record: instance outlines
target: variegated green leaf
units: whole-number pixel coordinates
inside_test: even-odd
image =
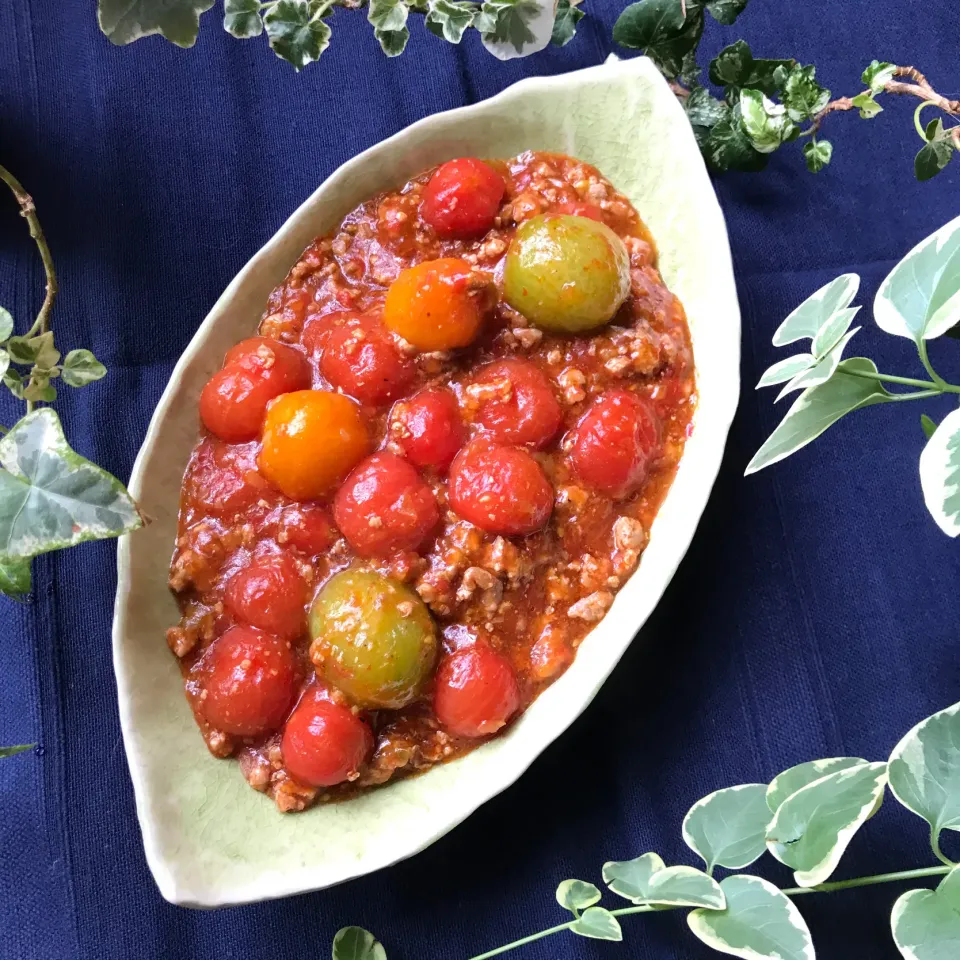
[[[938,337],[960,321],[960,216],[920,242],[899,262],[882,282],[874,302],[875,321],[885,332],[918,341]]]
[[[777,402],[791,392],[815,387],[827,382],[834,375],[842,358],[843,352],[850,340],[861,328],[857,327],[845,334],[815,365],[793,378],[781,391],[777,398]]]
[[[933,838],[937,839],[943,829],[960,830],[960,702],[925,719],[908,732],[892,751],[888,764],[889,786],[898,801],[930,824]]]
[[[847,332],[860,309],[860,306],[838,309],[824,323],[818,331],[812,342],[811,351],[817,358],[823,358],[840,340]]]
[[[16,600],[22,600],[31,592],[31,559],[5,557],[0,554],[0,594]]]
[[[749,960],[814,960],[815,952],[807,925],[794,904],[774,885],[758,877],[735,875],[725,878],[720,885],[726,899],[726,910],[716,911],[699,909],[691,911],[687,918],[690,929],[703,943],[720,952]]]
[[[369,931],[356,926],[350,926],[340,929],[334,937],[332,951],[332,960],[386,960],[386,953],[383,947]]]
[[[216,0],[98,0],[98,17],[100,28],[113,44],[124,45],[146,36],[159,33],[172,42],[182,47],[193,47],[198,34],[200,15],[212,7]]]
[[[589,938],[616,941],[622,941],[622,931],[616,918],[608,911],[601,907],[591,906],[575,921],[571,923],[569,930],[575,933]]]
[[[784,320],[775,333],[772,341],[775,346],[783,346],[803,338],[814,338],[818,332],[836,312],[849,306],[858,291],[860,280],[857,274],[844,274],[819,289],[798,307]]]
[[[882,91],[886,83],[894,77],[895,66],[890,63],[873,60],[864,71],[862,77],[862,81],[870,90],[874,94]]]
[[[275,4],[267,9],[263,16],[263,22],[271,47],[278,56],[291,64],[298,71],[309,63],[317,60],[329,45],[332,30],[320,15],[322,5],[306,0],[278,0]]]
[[[776,859],[795,870],[794,877],[799,886],[815,886],[825,881],[832,873],[855,833],[877,809],[886,784],[886,763],[865,763],[836,771],[808,784],[787,798],[779,807],[767,831],[767,848]]]
[[[765,852],[766,830],[772,816],[765,802],[767,784],[744,784],[716,791],[698,801],[685,816],[682,826],[682,836],[687,845],[702,858],[711,872],[718,865],[733,869],[739,869],[752,863]]]
[[[8,558],[25,558],[90,540],[116,536],[141,526],[142,522],[134,502],[118,480],[72,450],[67,443],[58,417],[52,409],[43,408],[25,416],[0,441],[0,546],[0,554]]]
[[[913,890],[903,894],[895,903],[891,915],[891,925],[894,940],[902,956],[908,960],[956,960],[960,955],[960,867],[955,867],[941,882],[935,890]]]
[[[462,0],[431,0],[425,20],[426,27],[437,36],[457,45],[461,40],[465,32],[473,23],[479,8],[473,3]]]
[[[921,485],[926,505],[932,517],[943,532],[952,537],[960,536],[960,408],[949,413],[931,435],[920,456],[919,467]]]
[[[854,375],[855,372],[877,373],[876,365],[868,358],[852,358],[842,362],[835,373],[827,382],[802,392],[784,418],[747,466],[745,475],[752,474],[785,458],[811,442],[842,417],[862,407],[891,400],[891,395],[879,382]]]
[[[36,744],[24,744],[7,747],[0,747],[0,759],[4,759],[30,750],[36,746]]]
[[[921,414],[920,421],[922,430],[926,439],[929,440],[933,435],[936,432],[937,426],[936,422],[926,414]]]
[[[788,769],[774,778],[767,789],[766,800],[771,812],[776,813],[780,805],[791,795],[811,783],[829,774],[863,764],[868,763],[864,758],[838,757],[802,763]]]
[[[14,327],[14,323],[12,315],[4,308],[0,306],[0,343],[4,342],[12,335]]]
[[[556,891],[557,902],[566,909],[576,913],[598,902],[601,898],[601,892],[594,884],[576,879],[569,879],[561,882]]]
[[[553,0],[485,0],[473,24],[480,33],[484,47],[500,60],[508,60],[540,51],[549,44],[553,33],[555,11]]]
[[[798,354],[775,363],[763,374],[757,385],[756,389],[774,385],[791,380],[798,375],[809,369],[816,364],[817,358],[810,354]]]
[[[234,37],[244,39],[259,36],[263,30],[263,25],[260,15],[260,0],[225,0],[224,13],[224,29]]]
[[[608,862],[603,865],[603,879],[611,891],[638,904],[702,907],[710,909],[723,909],[725,901],[719,884],[704,872],[688,866],[677,866],[667,867],[656,853],[648,853],[631,861]]]

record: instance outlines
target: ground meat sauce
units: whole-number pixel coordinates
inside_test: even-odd
[[[654,243],[631,204],[591,166],[569,157],[530,151],[508,161],[453,160],[357,207],[333,234],[313,242],[270,298],[258,335],[234,348],[202,394],[203,431],[184,477],[178,539],[169,577],[183,616],[167,638],[182,667],[187,697],[211,753],[237,757],[247,781],[287,812],[338,799],[461,755],[509,725],[565,669],[635,567],[682,453],[695,405],[694,365],[684,311],[657,273]],[[538,286],[536,258],[524,261],[522,246],[542,242],[580,258],[569,278]]]

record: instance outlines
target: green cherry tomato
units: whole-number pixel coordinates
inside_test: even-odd
[[[360,706],[373,709],[399,709],[416,698],[435,663],[437,652],[436,629],[427,608],[417,594],[399,582],[373,572],[350,569],[335,575],[323,588],[313,602],[310,613],[311,657],[318,671]]]
[[[507,253],[504,274],[504,296],[507,302],[538,327],[555,333],[576,333],[596,328],[610,322],[630,291],[629,255],[623,242],[607,225],[586,217],[567,215],[539,215],[525,222],[519,227]]]

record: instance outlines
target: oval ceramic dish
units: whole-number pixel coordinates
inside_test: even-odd
[[[181,905],[208,906],[255,901],[325,887],[387,866],[424,849],[517,779],[533,761],[585,709],[653,609],[687,549],[717,473],[739,393],[739,313],[724,221],[684,112],[656,69],[643,58],[550,78],[525,80],[487,102],[426,118],[348,162],[319,187],[229,285],[184,352],[159,403],[133,470],[129,489],[153,523],[118,545],[118,586],[113,639],[122,728],[149,865],[165,899]],[[510,731],[463,758],[340,804],[320,805],[298,816],[279,816],[272,801],[250,789],[235,765],[209,756],[187,705],[177,663],[165,644],[164,629],[178,620],[177,606],[167,586],[168,565],[176,532],[180,483],[198,429],[197,396],[229,347],[254,333],[269,295],[314,236],[330,230],[347,211],[380,190],[396,187],[418,171],[456,156],[510,157],[528,149],[567,153],[597,166],[633,202],[658,243],[662,276],[686,307],[692,334],[700,399],[694,429],[640,565],[605,617],[581,645],[573,666],[539,697]]]

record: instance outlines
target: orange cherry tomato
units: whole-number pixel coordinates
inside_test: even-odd
[[[370,450],[369,433],[356,404],[340,394],[317,390],[303,390],[284,394],[269,405],[264,425],[262,446],[258,462],[262,475],[283,494],[294,500],[311,500],[327,495]]]
[[[383,318],[385,326],[419,349],[427,351],[448,350],[469,345],[478,334],[482,320],[481,309],[477,302],[477,281],[468,262],[457,258],[443,258],[422,263],[402,271],[390,286],[385,301]]]

